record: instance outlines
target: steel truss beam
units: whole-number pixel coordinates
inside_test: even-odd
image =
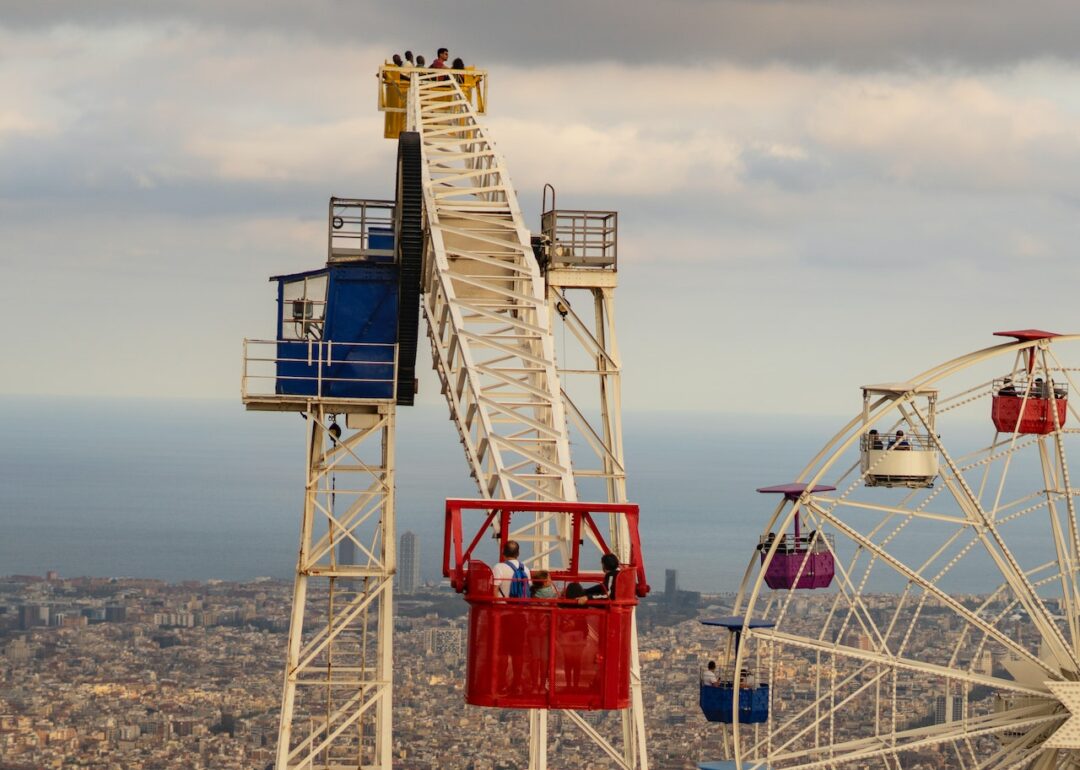
[[[616,363],[599,386],[607,404],[599,429],[594,430],[559,385],[548,292],[532,251],[529,235],[503,161],[456,81],[439,74],[413,73],[410,80],[407,127],[420,133],[427,234],[425,248],[423,309],[433,350],[433,361],[474,477],[484,497],[575,501],[578,496],[578,481],[587,475],[573,472],[567,421],[568,412],[601,458],[600,467],[588,475],[605,479],[604,492],[609,500],[626,501]],[[644,726],[635,634],[632,706],[624,720],[621,751],[592,728],[583,732],[622,768],[646,770]],[[533,522],[513,535],[533,548],[530,562],[536,566],[564,566],[571,535],[561,517],[538,515]],[[547,714],[541,710],[530,712],[529,770],[547,769]],[[627,547],[625,533],[612,533],[616,547]],[[575,713],[566,721],[587,726]]]
[[[560,318],[576,344],[574,351],[564,350],[561,372],[573,367],[575,376],[563,376],[563,395],[566,411],[573,428],[583,440],[574,444],[583,450],[574,455],[574,472],[580,490],[602,483],[603,489],[595,494],[612,502],[627,502],[627,497],[621,413],[621,360],[616,335],[614,281],[605,281],[603,286],[586,286],[589,270],[581,270],[582,276],[565,286],[549,279],[547,295],[551,319]],[[631,706],[622,713],[622,767],[648,770],[648,763],[641,676],[635,613],[631,637]],[[575,296],[586,295],[592,306],[592,323],[576,313],[570,300],[572,290]],[[623,525],[609,534],[620,559],[627,559],[627,534]],[[579,365],[575,360],[579,357],[585,362]]]
[[[339,424],[343,433],[336,439],[328,429],[336,417],[315,403],[307,410],[307,476],[275,768],[354,768],[391,769],[392,647],[392,577],[395,569],[394,474],[393,470],[395,410],[393,403],[380,403],[348,418],[355,430]]]

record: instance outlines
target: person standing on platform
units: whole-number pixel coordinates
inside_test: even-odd
[[[449,53],[447,48],[439,48],[435,60],[431,63],[431,68],[448,68]]]
[[[499,653],[503,663],[496,667],[499,691],[504,694],[520,695],[526,683],[526,642],[528,618],[525,612],[513,610],[499,612]],[[516,540],[507,540],[502,550],[503,560],[492,569],[495,586],[496,599],[509,599],[512,606],[516,600],[528,599],[531,580],[530,572],[520,559],[520,546]]]
[[[520,546],[516,540],[508,540],[502,550],[503,560],[494,566],[493,571],[496,594],[504,598],[523,598],[528,597],[531,580],[530,570],[519,560]]]

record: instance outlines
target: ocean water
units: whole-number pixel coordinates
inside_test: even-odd
[[[135,576],[167,579],[244,579],[264,575],[289,578],[295,565],[304,479],[304,421],[295,414],[247,413],[239,403],[222,401],[66,400],[0,397],[0,574],[41,574],[53,568],[62,575]],[[641,505],[643,547],[652,585],[662,587],[665,568],[678,569],[681,588],[711,592],[735,590],[773,501],[754,493],[755,487],[789,481],[843,421],[838,418],[754,418],[686,413],[631,413],[624,416],[630,498]],[[420,407],[398,410],[398,531],[413,530],[420,538],[423,579],[439,578],[442,539],[442,504],[447,496],[476,496],[454,429],[443,409]]]

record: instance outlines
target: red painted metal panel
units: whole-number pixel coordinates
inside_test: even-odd
[[[1045,339],[1057,337],[1062,335],[1057,333],[1035,329],[1027,329],[1023,330],[1018,330],[994,332],[994,336],[1011,337],[1015,338],[1019,341],[1029,341],[1041,339]]]
[[[466,699],[469,704],[504,708],[619,709],[629,707],[632,617],[639,596],[648,594],[637,527],[638,506],[597,503],[555,503],[485,500],[448,500],[443,572],[470,605]],[[498,517],[501,547],[507,538],[513,513],[558,512],[574,517],[573,531],[587,528],[607,548],[592,515],[609,514],[626,517],[632,554],[615,577],[614,598],[591,598],[584,604],[565,599],[505,598],[496,595],[492,567],[472,555]],[[579,569],[580,541],[574,543],[569,569],[550,571],[555,584],[603,582],[603,573]],[[468,509],[486,513],[482,527],[466,548],[462,534],[462,513]]]
[[[1047,435],[1055,430],[1054,414],[1050,406],[1051,402],[1056,404],[1058,426],[1064,426],[1067,416],[1067,399],[1063,398],[1053,399],[1029,397],[1025,400],[1021,395],[1013,396],[996,395],[992,399],[992,420],[998,432]]]

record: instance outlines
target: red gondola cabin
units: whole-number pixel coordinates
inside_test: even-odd
[[[1044,372],[1042,377],[1036,370],[1036,346],[1031,346],[1018,353],[1026,359],[1023,364],[1023,375],[1009,376],[995,380],[992,384],[992,407],[991,416],[997,432],[1046,435],[1064,426],[1067,416],[1067,386],[1055,382]],[[1013,337],[1022,342],[1051,338],[1060,335],[1040,330],[1031,329],[1018,331],[996,332],[995,336]]]
[[[447,501],[443,570],[453,586],[469,603],[469,623],[466,703],[503,708],[618,709],[629,707],[632,615],[639,598],[648,594],[637,526],[638,506],[626,504],[451,499]],[[610,551],[595,519],[604,516],[623,520],[628,537],[629,561],[619,564],[610,598],[592,598],[583,603],[559,595],[554,598],[506,598],[496,591],[492,565],[475,557],[473,553],[493,527],[498,533],[498,554],[509,538],[512,517],[538,513],[551,513],[568,517],[571,539],[566,569],[549,569],[554,585],[602,583],[603,572],[583,569],[580,550],[583,539],[596,542],[601,554]],[[466,548],[463,536],[462,514],[466,511],[482,511],[486,518]]]

